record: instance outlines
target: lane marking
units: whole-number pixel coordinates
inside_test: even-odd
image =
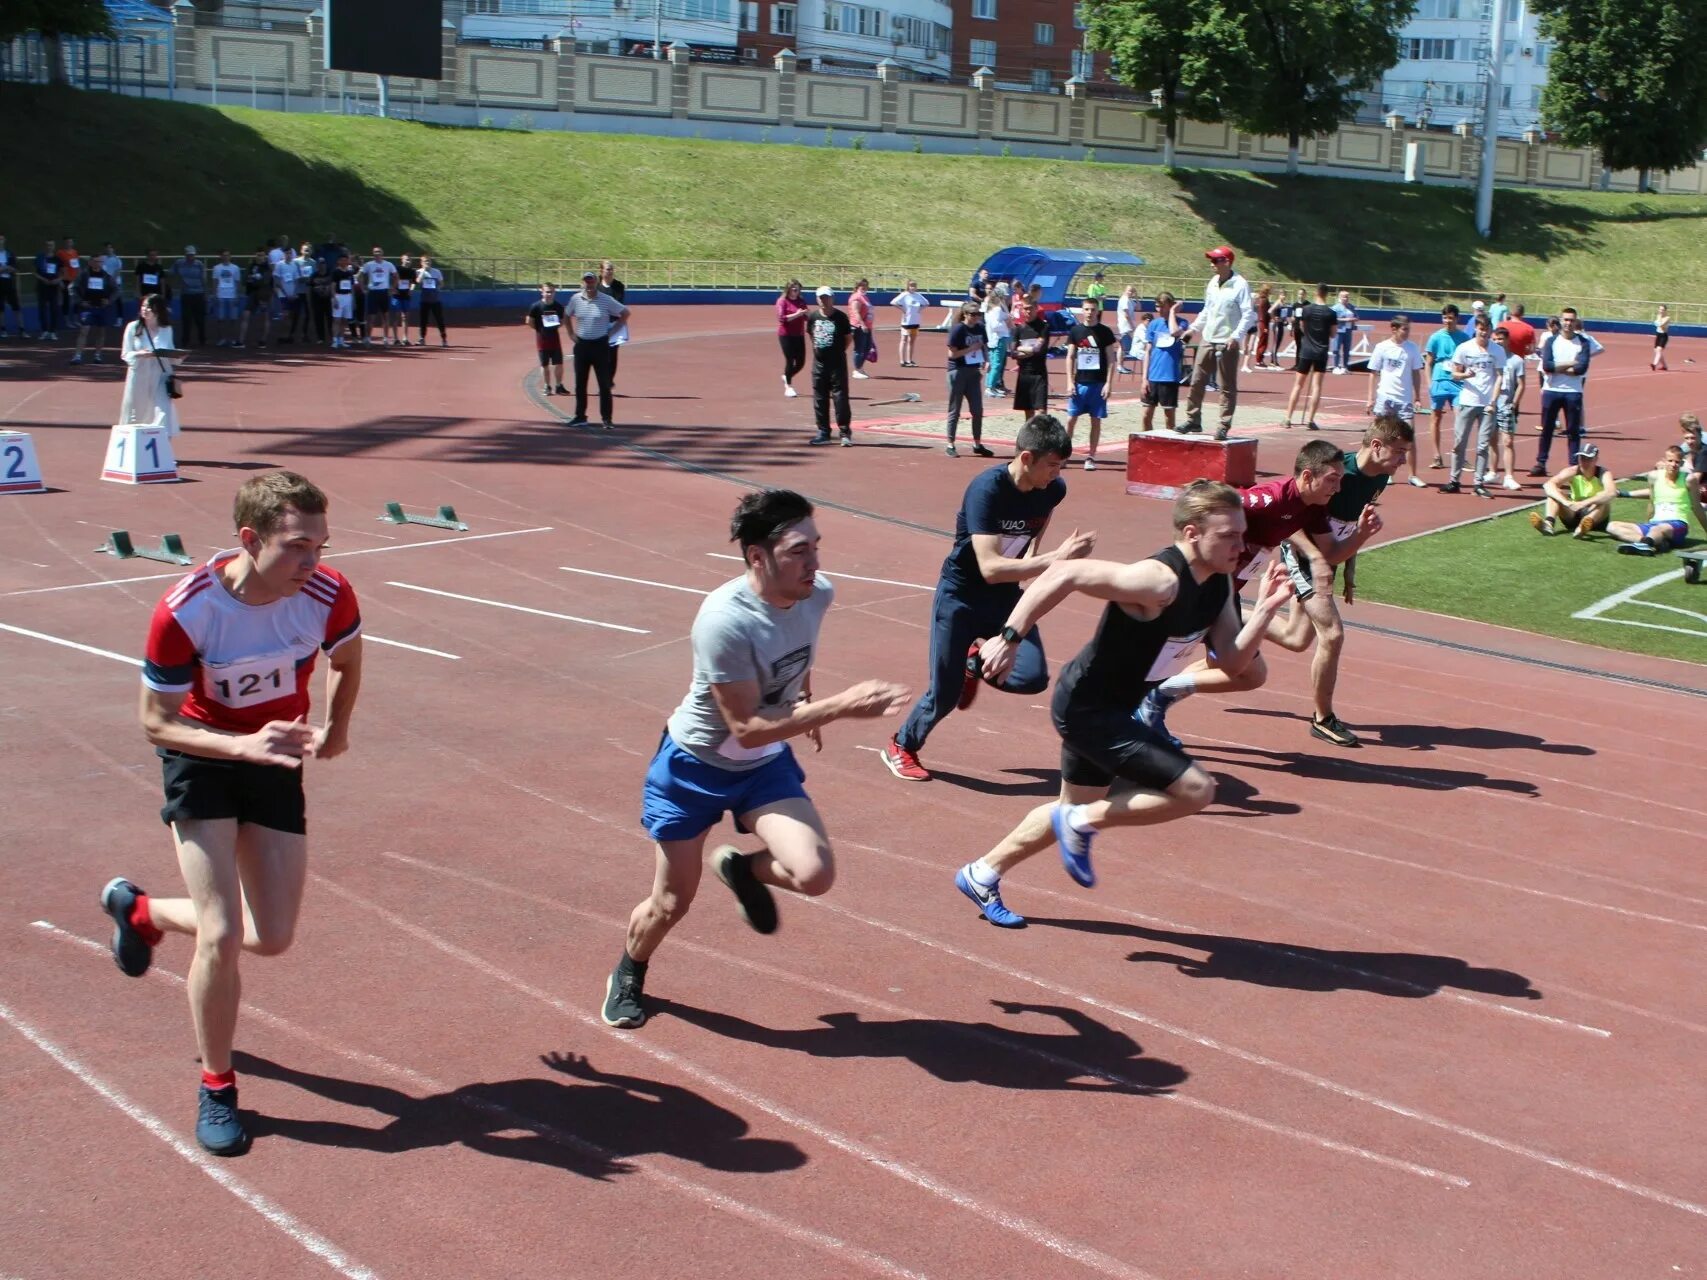
[[[450,653],[427,647],[415,645],[378,636],[364,631],[363,635],[365,639],[371,642],[387,646],[399,648],[422,654],[453,660],[461,660],[460,655]]]
[[[1632,606],[1650,608],[1677,614],[1694,619],[1707,625],[1707,615],[1696,611],[1656,602],[1641,600],[1633,600],[1629,602]]]
[[[561,571],[588,576],[653,587],[702,596],[709,594],[706,590],[648,580],[569,566],[558,566]]]
[[[1672,569],[1626,587],[1599,600],[1572,614],[1573,619],[1586,620],[1595,618],[1608,610],[1633,599],[1660,584],[1678,577],[1678,570]]]
[[[635,1172],[709,1206],[746,1219],[791,1238],[860,1263],[873,1273],[903,1280],[929,1280],[925,1276],[886,1257],[729,1196],[690,1179],[606,1149],[570,1131],[491,1100],[462,1093],[457,1088],[415,1070],[339,1042],[244,1000],[241,1004],[243,1014],[358,1065],[386,1074],[425,1094],[445,1094],[471,1110],[503,1120],[503,1127],[531,1130],[555,1144]],[[104,959],[111,953],[105,943],[70,932],[44,919],[32,924],[53,940],[78,946]],[[183,989],[187,984],[184,977],[155,963],[148,974]]]
[[[387,581],[385,585],[451,599],[561,620],[638,635],[652,634],[648,630],[545,610],[517,604],[461,594],[398,581]]]
[[[417,542],[326,553],[323,559],[330,559],[391,552],[553,531],[553,527],[546,526],[448,538],[432,539]],[[191,566],[178,573],[155,574],[126,578],[94,580],[51,587],[32,588],[0,592],[0,598],[31,595],[181,578],[196,570]]]
[[[133,657],[40,632],[0,622],[0,630],[44,641],[93,655],[103,657],[138,667],[144,666],[142,660]]]
[[[935,591],[935,586],[875,577],[868,577],[849,573],[820,570],[827,577],[833,579],[845,579],[906,588],[922,591]],[[710,558],[714,558],[744,563],[741,557],[725,553],[706,553]]]
[[[624,1036],[621,1042],[703,1084],[794,1127],[851,1156],[1047,1250],[1103,1274],[1128,1280],[1156,1280],[1153,1276],[1089,1246],[1067,1238],[1030,1219],[987,1202],[910,1165],[817,1122],[640,1037]],[[330,892],[370,912],[406,934],[506,986],[605,1036],[616,1035],[596,1016],[582,1012],[565,1001],[341,885],[313,872],[310,878]]]
[[[105,1081],[4,1003],[0,1003],[0,1019],[96,1094],[265,1219],[287,1237],[348,1280],[380,1280],[377,1274],[359,1263],[279,1205],[229,1172],[218,1160],[180,1137],[164,1122]]]
[[[1037,1059],[1118,1085],[1143,1091],[1150,1098],[1175,1102],[1187,1107],[1336,1152],[1362,1158],[1387,1167],[1463,1187],[1471,1185],[1470,1180],[1246,1113],[1186,1094],[1149,1092],[1149,1087],[1132,1078],[993,1033],[987,1033],[967,1024],[949,1024],[969,1037],[1004,1050]],[[858,1003],[881,1012],[916,1019],[928,1019],[934,1016],[863,993],[806,977],[797,972],[740,957],[703,944],[681,940],[678,945],[694,953],[803,988]],[[471,873],[391,851],[381,851],[385,859],[613,929],[623,927],[625,922],[572,906],[552,898],[523,890]]]

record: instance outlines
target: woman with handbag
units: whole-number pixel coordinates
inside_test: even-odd
[[[175,354],[173,333],[166,304],[160,294],[150,294],[142,300],[138,319],[126,324],[120,350],[121,358],[128,368],[119,418],[119,424],[164,425],[170,436],[176,436],[180,430],[174,401],[180,397],[170,354]]]

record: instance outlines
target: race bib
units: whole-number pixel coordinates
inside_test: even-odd
[[[90,276],[86,283],[86,287],[92,292],[99,292],[104,291],[105,285],[105,280],[98,276]]]
[[[1155,339],[1153,345],[1159,349],[1167,349],[1176,345],[1176,336],[1164,333]]]
[[[1347,521],[1329,516],[1328,521],[1330,531],[1336,539],[1343,539],[1356,531],[1357,521]]]
[[[559,327],[561,320],[559,316],[554,313],[547,312],[542,314],[541,319],[542,327],[547,330]]]
[[[432,290],[437,288],[437,280],[431,277],[422,278],[421,285],[424,289]]]
[[[74,257],[69,260],[68,266],[72,271],[79,270],[81,265],[80,258]]]
[[[1076,367],[1080,370],[1096,371],[1101,369],[1101,359],[1100,352],[1094,347],[1078,348],[1076,359]]]
[[[215,701],[229,708],[245,708],[276,700],[294,692],[296,664],[295,656],[287,651],[224,664],[207,664],[203,671],[203,691]]]
[[[1242,586],[1256,578],[1265,570],[1273,554],[1273,550],[1269,548],[1262,548],[1257,553],[1246,565],[1236,573],[1235,580],[1238,585]]]
[[[1204,640],[1206,629],[1189,636],[1169,639],[1161,648],[1145,676],[1146,682],[1158,683],[1180,673],[1195,660],[1195,650]]]
[[[142,284],[144,288],[150,289],[157,288],[159,281],[158,275],[151,274],[144,274],[141,278]]]
[[[964,357],[964,364],[968,367],[980,366],[984,361],[984,354],[982,349],[973,349],[968,351]]]
[[[407,293],[413,288],[413,282],[406,280],[400,280],[397,287],[400,292]]]
[[[352,282],[346,279],[338,281],[338,291],[342,293],[348,293],[352,292]]]
[[[718,748],[718,754],[731,761],[744,763],[768,758],[781,753],[785,744],[781,741],[754,748],[742,747],[734,735],[730,734]]]
[[[49,277],[57,276],[58,268],[57,263],[46,263],[43,268],[43,274]]]

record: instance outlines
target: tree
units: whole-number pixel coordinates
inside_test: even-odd
[[[60,42],[62,37],[110,37],[113,33],[109,16],[102,0],[6,0],[0,8],[0,42],[8,42],[34,32],[43,38],[50,79],[55,84],[67,82]]]
[[[1356,112],[1362,92],[1372,87],[1381,73],[1398,61],[1397,29],[1409,18],[1416,0],[1249,0],[1241,4],[1213,7],[1204,14],[1198,26],[1200,44],[1211,52],[1203,65],[1226,119],[1248,133],[1288,138],[1288,173],[1296,174],[1300,138],[1332,132]]]
[[[1220,120],[1219,106],[1213,98],[1197,91],[1204,64],[1196,39],[1196,30],[1190,9],[1174,0],[1083,0],[1080,9],[1086,27],[1088,47],[1110,54],[1112,75],[1155,103],[1154,114],[1163,133],[1163,165],[1173,167],[1178,119]]]
[[[1540,34],[1553,44],[1541,103],[1543,119],[1568,145],[1598,148],[1608,170],[1638,169],[1640,189],[1647,190],[1651,170],[1669,171],[1694,165],[1707,145],[1707,61],[1702,58],[1699,34],[1707,20],[1707,0],[1534,0],[1541,15]]]

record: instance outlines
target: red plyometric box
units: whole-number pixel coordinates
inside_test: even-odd
[[[1248,487],[1256,482],[1258,440],[1251,438],[1232,438],[1222,442],[1204,435],[1156,431],[1129,435],[1127,493],[1171,500],[1191,481],[1202,478],[1221,481],[1236,487]]]

